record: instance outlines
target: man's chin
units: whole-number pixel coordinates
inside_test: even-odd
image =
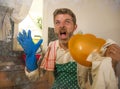
[[[60,43],[65,43],[63,44],[68,43],[69,40],[67,39],[61,39],[60,41],[59,39]]]

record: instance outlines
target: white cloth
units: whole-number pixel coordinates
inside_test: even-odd
[[[92,89],[118,89],[118,81],[116,75],[115,77],[115,73],[112,67],[112,59],[109,57],[102,57],[98,54],[94,54],[94,58],[96,58],[92,60],[92,67],[91,72],[92,70],[92,76],[93,80]]]
[[[101,49],[101,50],[100,54],[96,53],[94,53],[90,54],[90,57],[87,57],[90,59],[87,59],[92,61],[92,67],[91,72],[92,70],[92,76],[93,80],[92,89],[118,89],[118,80],[113,69],[112,64],[112,59],[109,57],[103,57],[104,54],[108,46],[110,46],[112,44],[116,44],[115,42],[110,39],[108,39]]]
[[[118,80],[112,67],[112,59],[109,57],[103,57],[106,50],[108,46],[110,46],[112,44],[116,44],[115,42],[110,39],[108,39],[101,49],[99,53],[94,53],[94,52],[89,55],[87,59],[88,61],[92,62],[92,67],[90,68],[88,68],[84,66],[80,67],[82,66],[79,66],[78,72],[81,72],[78,74],[79,82],[79,83],[82,89],[118,89]],[[86,80],[89,79],[89,76],[88,76],[91,71],[92,77],[93,82],[91,86],[90,85],[90,81]],[[87,86],[85,85],[88,84]]]

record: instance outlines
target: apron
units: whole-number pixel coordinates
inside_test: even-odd
[[[54,75],[55,79],[52,89],[80,89],[79,84],[78,86],[77,75],[77,63],[75,62],[67,62],[69,63],[61,64],[56,64],[55,67]]]

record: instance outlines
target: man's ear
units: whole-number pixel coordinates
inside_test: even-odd
[[[77,25],[76,23],[74,31],[77,29]]]

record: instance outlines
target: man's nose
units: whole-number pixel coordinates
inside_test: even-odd
[[[65,23],[63,22],[64,23],[60,23],[60,27],[62,28],[65,27]]]

